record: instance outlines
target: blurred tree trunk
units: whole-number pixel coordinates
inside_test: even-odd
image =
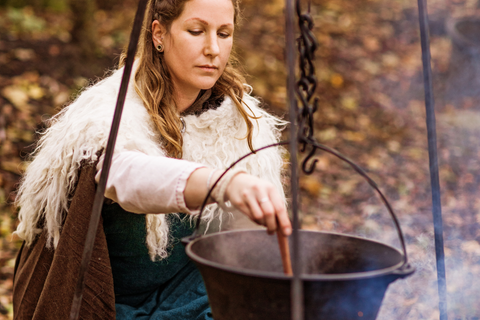
[[[71,32],[72,42],[78,46],[83,57],[88,59],[93,57],[97,51],[97,34],[94,22],[95,4],[95,0],[68,0],[72,16],[73,26]]]

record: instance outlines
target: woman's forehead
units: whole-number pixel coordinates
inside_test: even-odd
[[[184,10],[178,18],[181,22],[196,21],[203,24],[230,25],[233,27],[235,13],[233,4],[231,0],[191,0],[185,3]]]

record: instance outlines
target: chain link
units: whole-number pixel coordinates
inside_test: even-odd
[[[313,31],[314,24],[310,12],[310,3],[308,13],[302,13],[300,0],[296,0],[296,10],[300,32],[300,36],[297,40],[297,44],[299,56],[300,78],[297,83],[296,91],[299,102],[298,123],[299,124],[298,133],[299,141],[302,145],[301,152],[306,152],[307,148],[311,148],[307,156],[302,163],[302,169],[307,174],[313,173],[317,160],[310,161],[315,154],[317,148],[312,145],[312,142],[316,142],[314,134],[314,114],[318,108],[318,97],[314,97],[317,86],[317,79],[315,73],[314,58],[315,60],[315,52],[318,47],[318,43]]]

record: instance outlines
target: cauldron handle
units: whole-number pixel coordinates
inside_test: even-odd
[[[400,278],[404,278],[410,275],[414,272],[415,268],[410,265],[411,264],[405,263],[398,269],[392,271],[391,274],[396,279]]]
[[[303,168],[305,169],[306,165],[306,161],[312,157],[317,149],[319,149],[331,154],[350,165],[357,173],[361,175],[378,194],[382,200],[390,214],[395,225],[401,244],[403,252],[403,264],[400,270],[401,273],[408,273],[410,266],[407,265],[408,261],[406,247],[404,237],[397,217],[388,201],[375,182],[369,177],[365,171],[352,161],[338,151],[319,143],[304,138],[300,138],[300,142],[305,144],[311,145],[313,148],[304,162]],[[212,191],[224,175],[239,162],[257,152],[269,148],[284,145],[288,145],[290,141],[282,141],[277,143],[271,144],[255,150],[243,156],[230,165],[214,183],[208,192],[206,197],[203,202],[196,224],[196,228],[191,236],[182,238],[182,242],[186,244],[200,236],[199,228],[202,214],[207,204],[208,199]]]
[[[317,148],[331,154],[342,160],[350,165],[357,173],[361,175],[378,194],[382,200],[391,216],[397,230],[398,236],[400,240],[403,252],[403,266],[406,266],[408,262],[407,255],[406,247],[404,237],[397,217],[393,209],[390,204],[373,179],[370,178],[364,170],[352,161],[343,155],[339,152],[331,148],[319,143],[309,140],[302,140],[303,143],[311,145],[313,149],[309,155],[310,156],[314,154]],[[304,167],[306,162],[304,161]]]

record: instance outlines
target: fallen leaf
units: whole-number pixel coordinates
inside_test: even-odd
[[[333,87],[339,89],[337,88],[341,88],[343,86],[344,80],[342,76],[343,75],[337,74],[339,73],[334,73],[330,78],[330,82]]]
[[[387,95],[383,93],[379,92],[378,92],[373,96],[374,100],[382,106],[390,108],[394,108],[394,104],[392,102],[391,98]]]
[[[368,59],[363,59],[359,61],[360,67],[365,71],[371,74],[372,75],[376,75],[380,73],[381,69],[381,68],[380,64],[375,62]]]
[[[332,231],[336,229],[337,223],[336,221],[326,220],[322,220],[318,223],[319,229],[327,231]]]
[[[369,158],[367,161],[367,167],[372,170],[377,170],[381,168],[382,164],[379,159],[375,158]]]
[[[327,170],[330,164],[330,161],[328,157],[324,156],[321,156],[316,158],[317,161],[316,166],[317,171],[318,170],[323,170],[323,171]]]
[[[362,209],[363,214],[367,216],[368,217],[373,214],[376,214],[381,208],[380,206],[376,205],[365,205]]]
[[[314,177],[309,175],[307,176],[302,176],[300,180],[300,186],[302,189],[307,191],[310,195],[315,197],[319,195],[319,194],[322,189],[322,184]]]
[[[5,160],[7,161],[2,161],[0,168],[6,171],[8,171],[17,174],[22,174],[26,168],[26,166],[19,160]]]
[[[51,45],[49,48],[48,53],[49,51],[49,55],[54,56],[58,56],[60,54],[60,50],[59,46],[55,45]]]
[[[370,233],[379,231],[382,227],[379,223],[371,219],[367,219],[364,223],[363,228],[365,232]]]
[[[63,92],[59,92],[56,96],[55,94],[54,100],[54,104],[57,106],[62,106],[70,99],[70,95],[68,92],[62,91]]]
[[[28,102],[29,98],[27,93],[22,89],[20,87],[14,86],[7,86],[9,87],[5,87],[2,91],[3,96],[7,98],[10,102],[18,108],[22,110],[26,110],[29,109]]]
[[[365,36],[362,40],[364,46],[367,50],[371,52],[375,52],[379,50],[380,48],[380,43],[378,39],[378,38],[370,36]]]
[[[394,140],[390,140],[389,142],[388,140],[387,146],[388,150],[392,152],[397,153],[400,151],[401,146],[399,142]]]
[[[28,95],[31,99],[38,100],[44,97],[45,93],[44,89],[37,85],[38,84],[34,84],[28,87]]]
[[[397,55],[391,52],[389,53],[387,53],[382,56],[382,64],[384,67],[393,68],[397,67],[398,63],[399,65],[400,60]]]
[[[341,101],[341,104],[344,108],[352,111],[356,110],[358,106],[358,102],[356,98],[348,96],[344,97],[343,97]]]
[[[364,140],[366,137],[364,133],[359,131],[344,131],[342,135],[346,140],[351,141],[359,142]]]
[[[408,150],[408,155],[412,158],[416,160],[424,159],[426,154],[426,150],[418,148],[412,148]]]
[[[321,141],[327,141],[335,139],[337,136],[337,129],[333,127],[321,131],[316,134],[317,138]]]
[[[16,141],[20,141],[31,142],[33,141],[34,133],[30,130],[22,130],[17,128],[11,127],[7,129],[6,134],[9,140]]]
[[[18,48],[13,51],[13,55],[19,60],[23,61],[27,61],[31,60],[35,58],[35,52],[31,49]]]
[[[350,195],[356,187],[358,183],[358,180],[357,180],[351,179],[353,180],[342,181],[339,186],[339,192],[344,195]]]
[[[301,228],[305,230],[318,230],[317,222],[315,217],[311,215],[306,215],[302,217]]]
[[[473,240],[469,241],[466,241],[461,244],[461,248],[464,252],[475,255],[480,256],[480,245],[477,241]]]

